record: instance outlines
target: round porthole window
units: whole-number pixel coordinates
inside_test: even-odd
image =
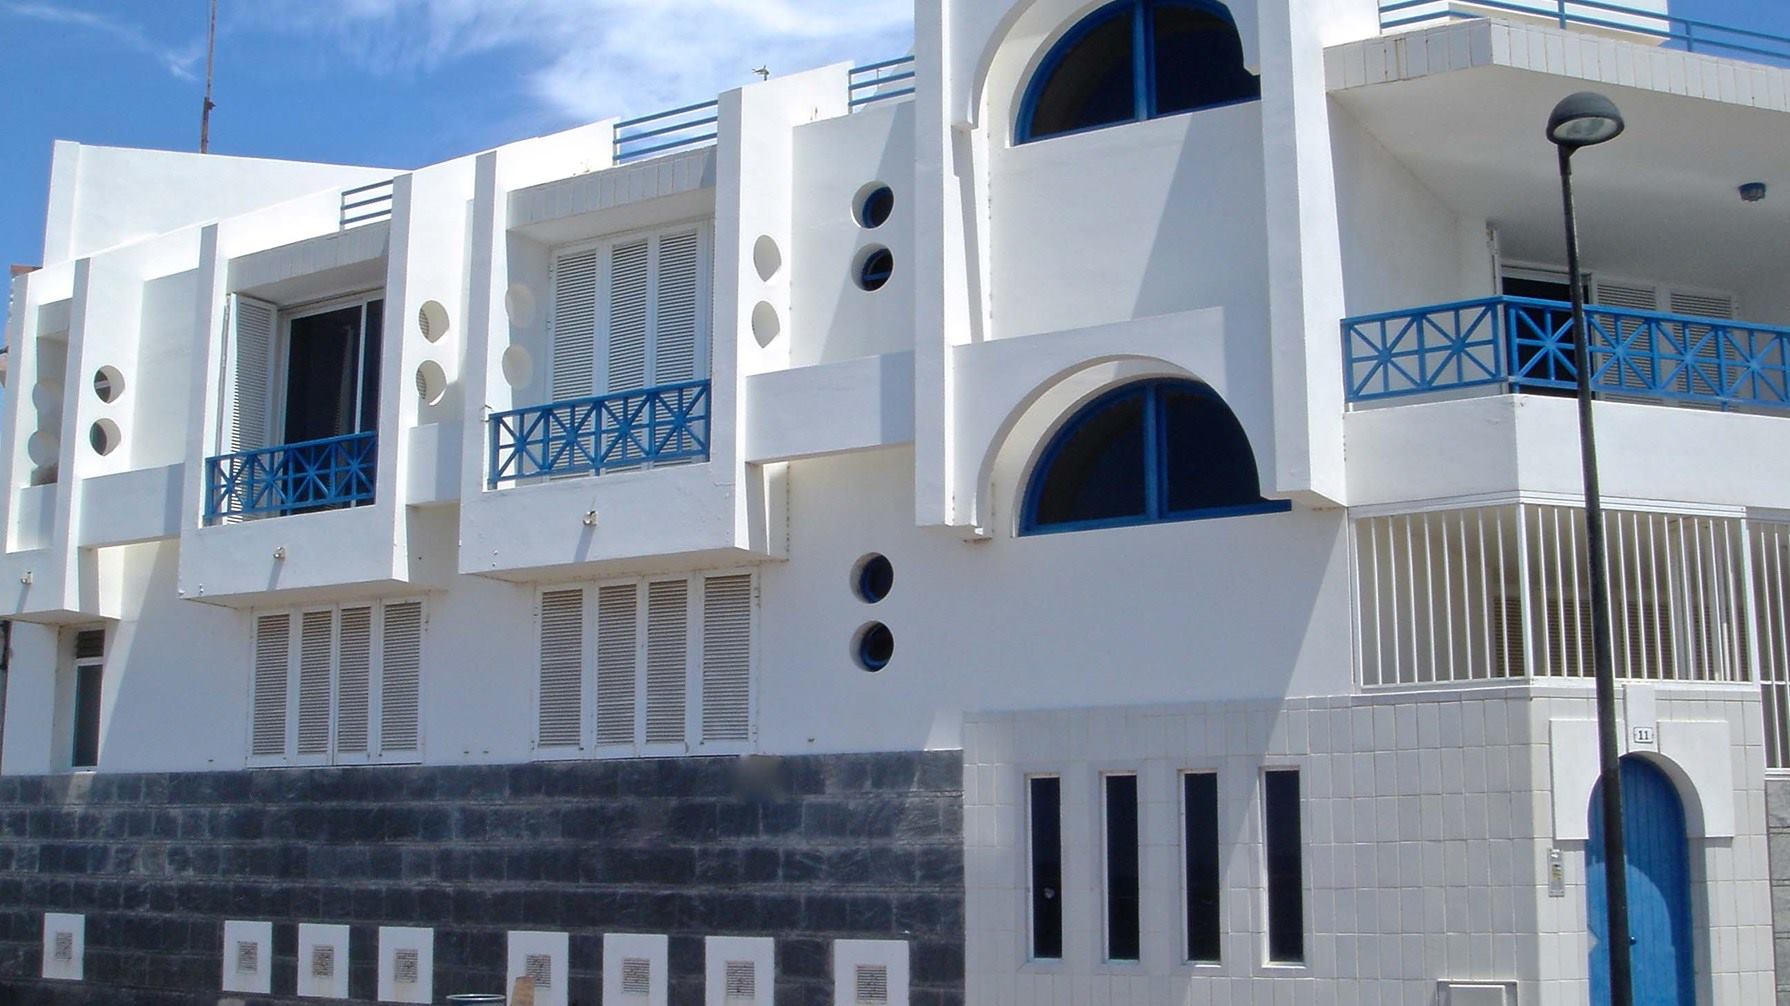
[[[889,220],[895,204],[895,194],[889,186],[879,183],[874,183],[860,190],[857,202],[857,219],[861,226],[868,229],[879,228]]]
[[[89,431],[89,440],[91,448],[99,455],[110,455],[119,445],[122,438],[121,430],[116,423],[109,419],[102,419],[92,424]]]
[[[893,635],[889,628],[881,622],[872,622],[859,630],[855,647],[855,656],[860,667],[869,672],[878,672],[886,668],[892,659],[895,645]]]
[[[437,301],[431,300],[424,303],[418,311],[418,325],[421,333],[428,342],[437,342],[446,335],[450,327],[449,316],[444,306]]]
[[[860,599],[867,603],[875,604],[887,597],[892,590],[894,575],[892,564],[888,558],[881,554],[873,553],[863,558],[857,565],[854,580],[855,590]]]
[[[110,366],[102,366],[96,372],[93,379],[93,387],[96,394],[102,402],[111,403],[115,401],[124,393],[124,379],[122,374],[117,368]]]
[[[894,269],[894,259],[889,249],[876,245],[862,253],[856,273],[856,281],[861,289],[873,292],[879,290],[889,282]]]

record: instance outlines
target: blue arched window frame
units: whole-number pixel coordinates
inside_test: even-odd
[[[1167,450],[1167,422],[1160,404],[1163,391],[1170,389],[1223,399],[1204,383],[1184,379],[1158,378],[1124,384],[1105,392],[1081,407],[1057,430],[1031,470],[1021,510],[1020,536],[1287,512],[1293,507],[1290,501],[1261,498],[1251,503],[1177,510],[1168,507]],[[1143,396],[1143,424],[1147,448],[1144,452],[1145,513],[1117,517],[1041,524],[1037,516],[1044,486],[1059,454],[1091,422],[1119,403],[1139,393]]]
[[[1021,144],[1129,124],[1159,117],[1155,63],[1155,19],[1151,16],[1158,7],[1183,7],[1207,12],[1225,20],[1235,29],[1235,19],[1227,5],[1219,0],[1117,0],[1087,15],[1058,40],[1033,72],[1023,96],[1015,129],[1016,143]],[[1089,33],[1128,11],[1134,13],[1132,48],[1134,102],[1132,118],[1051,133],[1039,138],[1033,135],[1034,112],[1042,93],[1064,60]],[[1177,110],[1166,115],[1178,115],[1259,100],[1259,95]]]

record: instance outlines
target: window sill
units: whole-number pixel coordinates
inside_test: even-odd
[[[1284,513],[1292,511],[1292,502],[1285,500],[1265,500],[1255,503],[1182,512],[1156,518],[1144,517],[1128,517],[1074,522],[1020,529],[1018,536],[1025,537],[1129,527],[1152,526],[1217,519]]]

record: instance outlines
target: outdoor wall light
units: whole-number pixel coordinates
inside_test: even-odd
[[[34,572],[29,570],[21,575],[20,580],[21,584],[29,586],[34,582]]]
[[[1739,193],[1744,202],[1755,203],[1763,201],[1767,194],[1768,188],[1766,183],[1757,181],[1743,184],[1739,187]]]
[[[594,509],[585,511],[582,520],[584,527],[596,527],[598,524],[598,512]]]
[[[1620,135],[1626,126],[1623,117],[1613,102],[1603,95],[1593,92],[1577,92],[1562,100],[1551,113],[1546,130],[1549,140],[1560,147],[1574,149],[1604,143]]]
[[[274,560],[279,561],[284,561],[287,557],[287,549],[284,545],[274,548],[272,555]]]

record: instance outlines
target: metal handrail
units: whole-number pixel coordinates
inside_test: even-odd
[[[1577,387],[1571,306],[1563,302],[1504,296],[1349,318],[1342,322],[1347,401],[1357,403],[1491,385],[1520,390],[1572,391]],[[1592,388],[1602,395],[1671,400],[1718,407],[1790,410],[1790,329],[1714,318],[1591,305],[1586,314],[1593,363]]]
[[[900,98],[914,93],[913,85],[893,90],[885,90],[890,85],[915,79],[915,56],[909,55],[852,68],[849,75],[848,93],[849,107],[854,111],[873,103]],[[869,94],[859,94],[866,90]]]
[[[1562,29],[1579,25],[1633,32],[1684,45],[1686,51],[1713,50],[1762,57],[1772,60],[1790,60],[1790,38],[1775,34],[1600,0],[1461,0],[1470,6],[1504,12],[1547,17],[1555,20]],[[1418,24],[1473,15],[1446,0],[1394,0],[1380,5],[1382,31]],[[1641,19],[1639,23],[1613,20],[1582,13],[1586,10]],[[1390,16],[1421,7],[1440,7],[1424,13],[1402,17]],[[1768,42],[1772,47],[1761,47],[1747,42]],[[1725,35],[1749,41],[1729,41]]]
[[[709,459],[710,380],[703,379],[520,408],[493,414],[489,421],[490,468],[486,485],[494,490],[502,482],[531,478],[586,474],[681,461]]]
[[[619,122],[614,126],[613,157],[617,165],[669,151],[694,147],[715,141],[718,136],[718,100],[710,100]],[[668,141],[643,147],[638,145],[643,141],[697,131],[694,135],[682,135]]]
[[[345,190],[341,193],[339,228],[343,230],[355,225],[389,218],[392,214],[394,194],[394,180],[390,179]],[[366,207],[378,207],[364,213],[353,212]],[[365,198],[355,198],[364,194]]]
[[[341,436],[242,451],[208,458],[205,522],[287,514],[369,503],[376,497],[377,437],[375,430]]]

